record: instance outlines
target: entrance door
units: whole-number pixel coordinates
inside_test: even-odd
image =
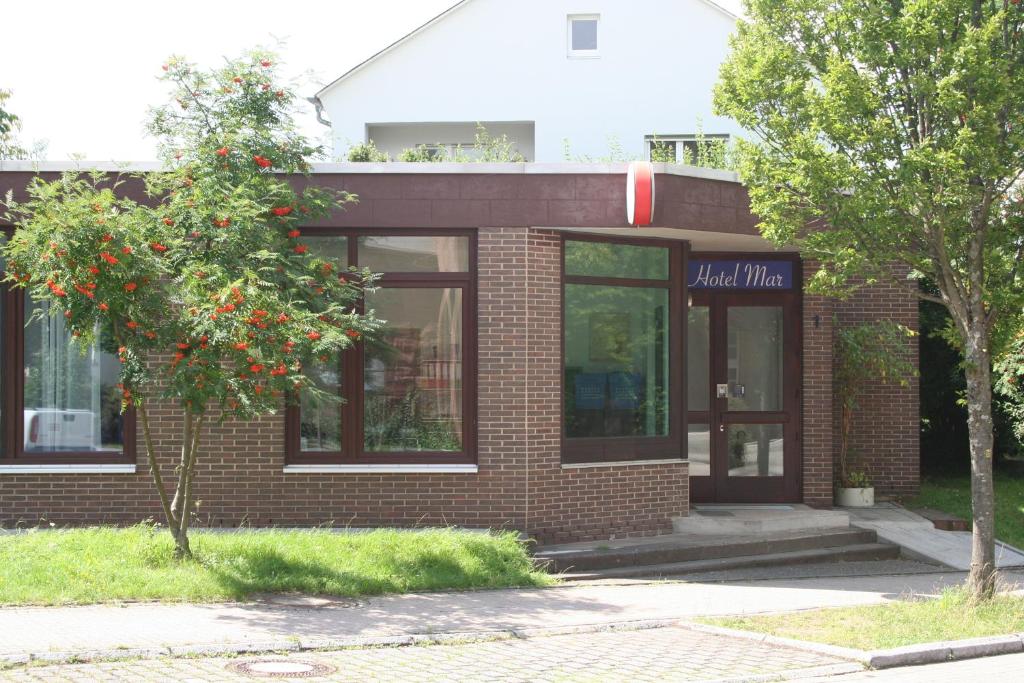
[[[800,381],[797,296],[794,292],[750,292],[746,293],[695,291],[689,314],[687,366],[689,447],[691,495],[693,502],[751,503],[800,502],[799,393]]]

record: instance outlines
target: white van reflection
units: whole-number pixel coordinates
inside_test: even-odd
[[[24,451],[75,451],[98,450],[99,443],[95,431],[95,426],[98,421],[94,412],[87,410],[39,409],[24,409]]]

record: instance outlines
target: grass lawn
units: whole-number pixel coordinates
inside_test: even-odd
[[[703,623],[864,650],[883,649],[920,643],[1024,632],[1024,598],[1003,594],[986,603],[974,605],[962,589],[949,589],[938,599],[902,601],[870,606],[814,610],[789,614],[746,617],[702,619]]]
[[[995,479],[996,519],[996,535],[998,539],[1018,548],[1024,548],[1024,477],[1014,477],[997,471]],[[970,479],[968,475],[959,476],[927,477],[922,481],[920,496],[906,501],[908,507],[924,507],[936,509],[951,513],[968,520],[972,519],[971,508]]]
[[[548,585],[553,579],[534,568],[525,548],[514,533],[487,534],[450,530],[379,530],[363,533],[334,533],[323,530],[275,530],[226,533],[193,531],[190,536],[195,562],[174,561],[172,539],[166,530],[137,526],[128,528],[109,527],[38,531],[0,536],[0,605],[89,603],[120,600],[215,601],[243,599],[255,593],[278,592],[347,596],[424,591]]]

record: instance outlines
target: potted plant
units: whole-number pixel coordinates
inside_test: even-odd
[[[874,488],[866,471],[851,470],[845,476],[840,475],[836,490],[836,505],[843,507],[872,507],[874,503]]]
[[[904,326],[890,321],[883,321],[836,329],[834,349],[834,391],[840,405],[839,462],[835,499],[837,505],[848,507],[869,507],[874,505],[874,488],[865,467],[855,468],[851,462],[854,458],[851,443],[859,401],[872,382],[895,382],[907,387],[910,378],[916,374],[907,340],[916,333]]]

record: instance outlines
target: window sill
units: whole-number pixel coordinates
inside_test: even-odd
[[[561,469],[577,469],[607,467],[636,466],[649,465],[678,464],[687,463],[687,459],[677,458],[661,459],[627,460],[602,462],[582,463],[562,463]]]
[[[474,474],[478,472],[478,466],[473,464],[368,464],[301,464],[285,465],[283,470],[285,474],[358,474],[365,473],[424,474],[451,473]]]
[[[51,464],[39,463],[37,464],[0,464],[0,475],[7,474],[136,474],[136,464]]]

